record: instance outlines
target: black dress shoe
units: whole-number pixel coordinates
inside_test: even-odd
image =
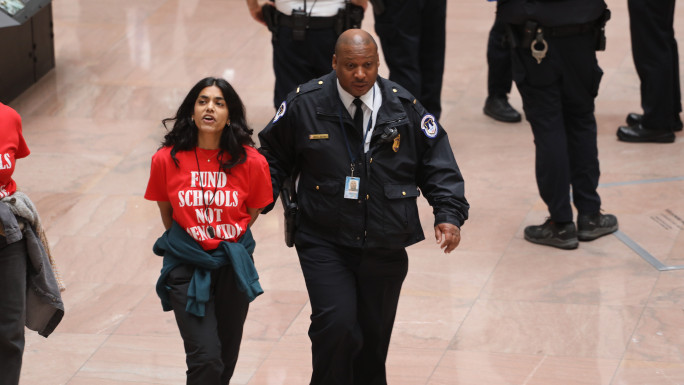
[[[641,124],[638,124],[633,126],[620,126],[617,131],[618,140],[626,142],[643,142],[666,143],[671,143],[675,141],[675,135],[673,131],[669,130],[653,130],[644,128]]]
[[[484,114],[498,121],[505,122],[521,122],[521,114],[510,105],[506,97],[495,97],[489,96],[486,100],[485,105],[483,110]]]
[[[626,123],[630,126],[636,126],[636,125],[641,123],[643,119],[643,115],[642,114],[634,113],[629,113],[626,118]],[[673,131],[682,131],[684,125],[681,120],[679,120],[676,125],[673,129]]]

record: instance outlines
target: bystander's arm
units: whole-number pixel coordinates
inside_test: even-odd
[[[252,17],[258,22],[266,26],[266,22],[265,22],[262,10],[262,5],[256,0],[246,0],[248,8]],[[275,6],[274,2],[268,1],[265,3],[271,6]],[[356,0],[359,1],[365,1],[363,0]]]
[[[351,3],[358,6],[362,7],[364,10],[365,11],[367,9],[368,5],[368,0],[351,0]]]

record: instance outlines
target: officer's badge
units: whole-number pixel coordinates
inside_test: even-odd
[[[398,152],[400,144],[400,133],[395,139],[394,137],[393,146],[392,144],[392,149],[395,153]]]
[[[425,134],[429,138],[436,138],[438,131],[438,126],[436,120],[434,116],[430,114],[426,114],[422,119],[421,124],[421,128]]]
[[[285,115],[286,109],[286,101],[283,101],[279,107],[273,119],[273,123],[276,123],[281,117]]]

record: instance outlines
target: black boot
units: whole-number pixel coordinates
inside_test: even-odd
[[[483,110],[484,114],[498,121],[505,122],[521,122],[521,114],[510,105],[506,96],[489,96],[486,100]]]

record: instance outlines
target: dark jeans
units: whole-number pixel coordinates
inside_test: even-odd
[[[248,310],[249,302],[245,295],[237,287],[232,267],[228,265],[212,273],[212,297],[206,305],[204,318],[186,312],[187,292],[195,268],[187,265],[181,265],[170,272],[167,283],[175,317],[184,343],[186,355],[188,385],[222,385],[229,384],[237,362],[244,324]]]
[[[529,47],[519,47],[513,51],[513,75],[522,98],[524,111],[533,131],[536,153],[536,177],[540,195],[548,207],[551,219],[557,222],[573,222],[573,216],[570,199],[570,187],[572,186],[573,203],[580,214],[592,214],[600,211],[601,201],[597,189],[600,174],[597,143],[597,126],[594,114],[594,102],[603,72],[598,65],[595,50],[595,40],[592,34],[547,39],[549,49],[546,56],[539,65],[532,56]]]
[[[297,236],[296,245],[312,308],[309,336],[312,342],[313,371],[310,385],[387,385],[385,364],[401,288],[408,269],[408,258],[405,249],[362,249],[337,246],[300,232]]]
[[[26,294],[27,256],[25,239],[8,245],[4,236],[0,236],[0,385],[17,385],[19,381],[24,347],[24,330],[26,311],[25,306]]]
[[[644,127],[652,129],[674,129],[679,127],[681,123],[679,114],[682,110],[680,88],[678,50],[673,24],[675,8],[675,0],[628,0],[628,5],[633,58],[637,72],[641,81],[641,102],[644,113],[642,123]]]

